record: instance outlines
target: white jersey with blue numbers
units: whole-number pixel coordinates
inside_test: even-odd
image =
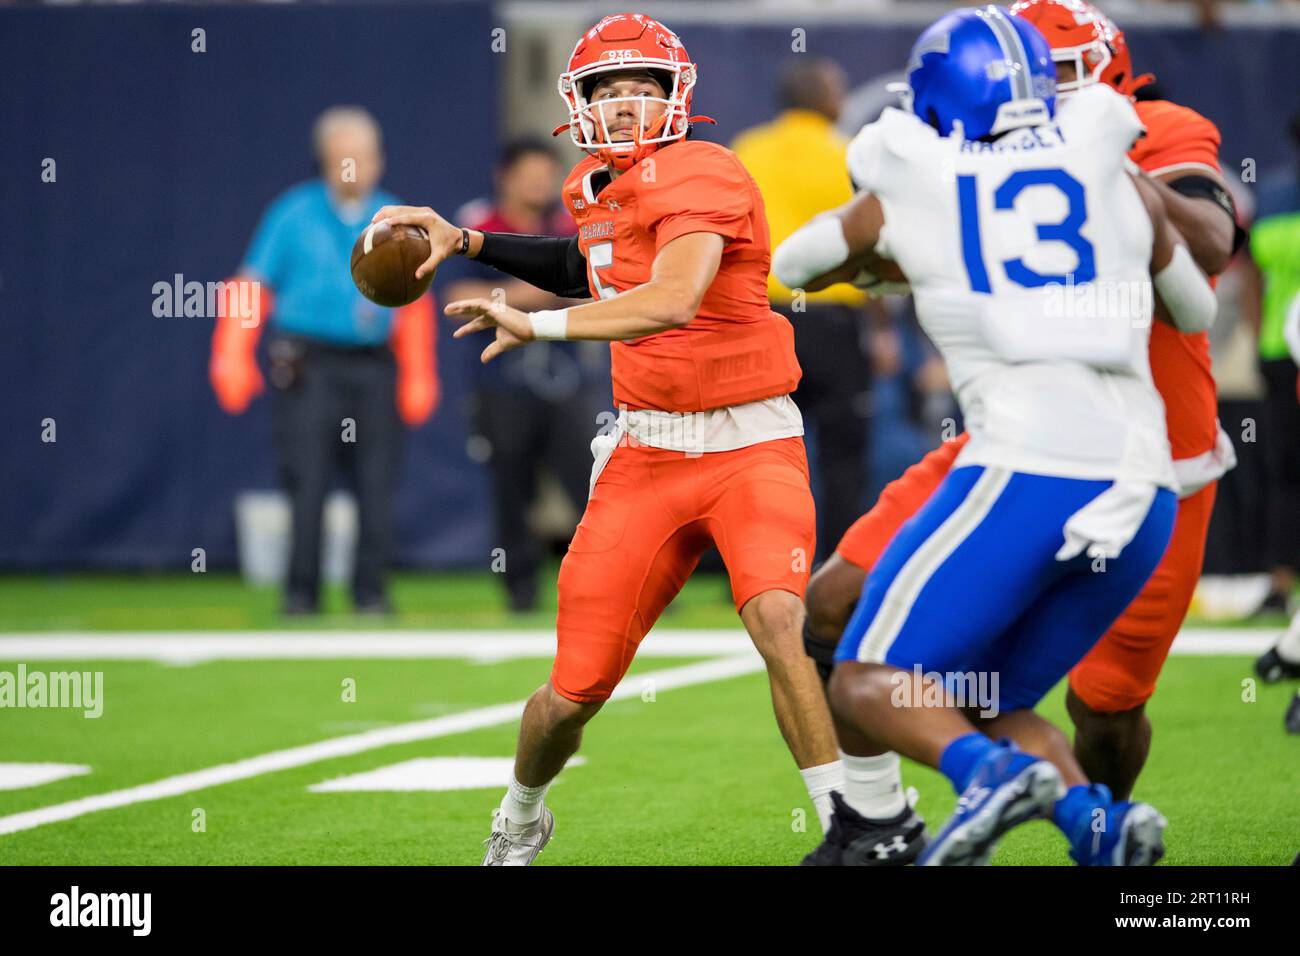
[[[1149,483],[1175,489],[1162,402],[1152,383],[1147,351],[1153,301],[1149,273],[1154,226],[1126,170],[1126,153],[1143,129],[1128,99],[1101,85],[1082,89],[1060,105],[1054,122],[1009,132],[991,144],[944,137],[912,114],[892,108],[860,132],[849,147],[849,170],[858,188],[878,196],[886,218],[876,252],[897,262],[910,282],[920,322],[944,357],[971,438],[955,465],[975,464],[1053,476]]]

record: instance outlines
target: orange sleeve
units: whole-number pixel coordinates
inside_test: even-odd
[[[230,279],[224,283],[225,293],[213,335],[209,368],[209,379],[221,408],[231,415],[243,414],[254,397],[264,390],[264,382],[256,363],[256,348],[264,326],[272,311],[273,297],[269,287],[250,280]]]
[[[575,164],[566,177],[561,188],[561,196],[566,213],[572,218],[585,204],[583,185],[586,174],[604,165],[593,156],[585,156]]]
[[[963,432],[953,440],[942,443],[883,489],[875,504],[847,530],[835,550],[846,561],[869,572],[897,531],[921,509],[948,474],[956,457],[969,439],[969,433]]]
[[[1199,165],[1218,172],[1220,137],[1218,129],[1212,122],[1191,109],[1164,101],[1141,101],[1135,104],[1139,117],[1146,128],[1146,135],[1138,140],[1128,156],[1147,174],[1156,175],[1187,165]]]
[[[655,239],[656,251],[677,237],[694,232],[711,232],[723,236],[729,244],[753,241],[754,187],[737,158],[730,151],[706,143],[685,143],[675,147],[679,151],[650,157],[656,164],[647,167],[648,159],[624,175],[643,175],[645,186],[637,192],[642,223]]]
[[[434,326],[435,301],[431,293],[397,310],[391,344],[398,368],[396,401],[400,416],[408,426],[415,427],[424,423],[436,408],[440,397],[440,387],[436,367],[436,338]]]

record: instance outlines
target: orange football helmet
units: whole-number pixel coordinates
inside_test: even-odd
[[[1101,11],[1086,0],[1021,0],[1010,7],[1010,12],[1031,22],[1047,39],[1055,62],[1074,63],[1076,80],[1057,83],[1058,96],[1098,82],[1106,83],[1125,95],[1132,95],[1136,89],[1152,79],[1149,74],[1134,78],[1130,56],[1123,32]]]
[[[698,73],[676,34],[659,22],[642,14],[607,15],[577,41],[566,70],[559,78],[558,89],[569,110],[569,122],[556,127],[554,136],[568,129],[573,143],[620,171],[628,169],[664,144],[685,138],[692,120],[714,122],[708,117],[690,117],[690,104]],[[602,74],[639,69],[654,74],[667,93],[666,97],[612,97],[601,101],[602,108],[594,108],[590,102],[590,93]],[[612,141],[603,106],[630,101],[640,103],[641,115],[629,142]],[[664,103],[665,113],[647,128],[645,122],[646,102]]]

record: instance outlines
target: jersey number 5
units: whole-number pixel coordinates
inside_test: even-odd
[[[608,299],[618,295],[617,290],[602,283],[599,270],[612,266],[613,257],[612,252],[613,241],[594,244],[589,247],[587,251],[589,267],[593,285],[597,291],[599,299]]]
[[[1060,191],[1068,201],[1068,212],[1064,219],[1056,223],[1036,223],[1037,237],[1042,242],[1063,242],[1075,252],[1078,259],[1071,279],[1064,274],[1042,274],[1031,269],[1019,258],[1004,260],[1001,264],[1008,280],[1023,287],[1036,288],[1051,284],[1084,283],[1096,278],[1094,246],[1079,233],[1088,216],[1083,185],[1061,168],[1014,171],[994,192],[994,207],[999,210],[1013,209],[1016,199],[1023,190],[1032,186],[1050,186]],[[957,180],[963,257],[972,290],[981,293],[992,293],[982,246],[976,176],[968,174],[958,176]]]

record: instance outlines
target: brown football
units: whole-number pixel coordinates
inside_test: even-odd
[[[419,280],[415,279],[415,270],[432,254],[428,234],[422,227],[404,224],[393,225],[384,220],[369,226],[356,240],[351,255],[351,274],[357,288],[371,301],[386,307],[404,306],[416,300],[429,289],[434,276],[432,271]]]

